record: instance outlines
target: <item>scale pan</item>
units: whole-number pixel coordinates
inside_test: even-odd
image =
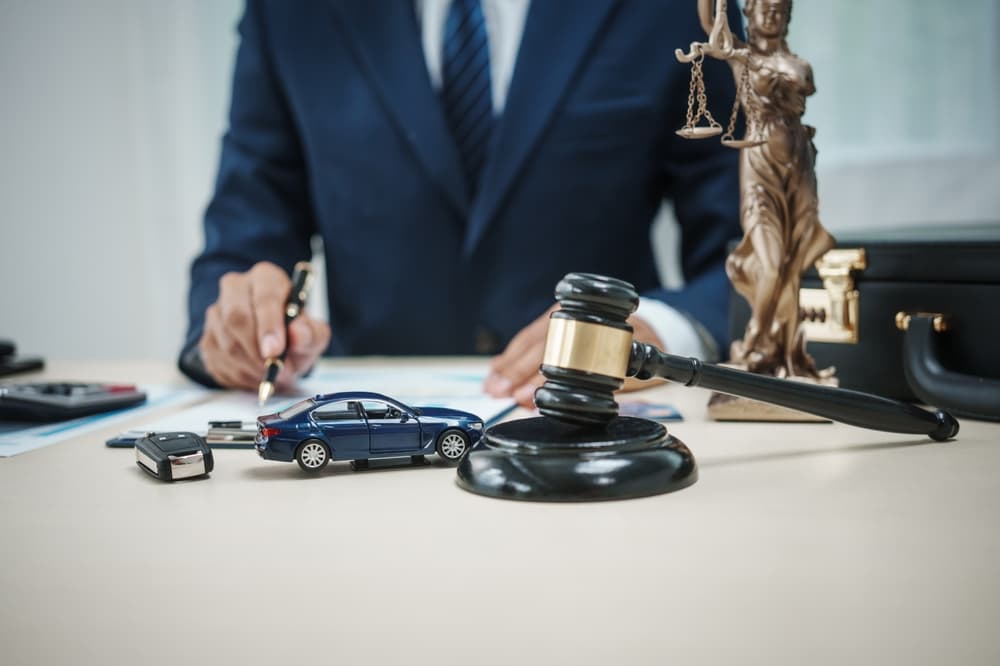
[[[676,131],[676,134],[686,139],[699,139],[713,137],[722,134],[722,128],[710,126],[708,127],[686,127]]]

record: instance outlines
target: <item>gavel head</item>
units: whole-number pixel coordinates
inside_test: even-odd
[[[594,274],[570,273],[557,284],[555,296],[561,307],[551,315],[541,371],[547,382],[535,392],[535,404],[541,414],[572,424],[598,426],[608,423],[618,415],[618,406],[613,397],[614,391],[622,387],[627,371],[632,348],[633,330],[627,319],[638,307],[639,297],[633,286],[626,282]]]

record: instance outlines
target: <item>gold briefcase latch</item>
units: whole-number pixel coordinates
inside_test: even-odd
[[[866,269],[867,265],[865,249],[832,249],[816,261],[815,265],[823,284],[823,289],[800,289],[799,298],[800,317],[807,341],[854,344],[859,341],[859,292],[855,289],[853,272]]]
[[[919,312],[910,313],[901,311],[896,313],[895,318],[895,322],[897,329],[904,332],[908,330],[913,316],[920,316],[932,318],[932,328],[935,333],[942,333],[948,331],[951,325],[950,319],[947,315],[939,313]]]

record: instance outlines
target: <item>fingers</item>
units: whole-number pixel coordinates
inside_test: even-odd
[[[297,378],[310,369],[326,349],[330,341],[331,331],[327,323],[310,317],[304,313],[290,323],[289,328],[289,347],[285,363],[279,375],[277,382],[279,389],[286,390],[292,388]]]
[[[285,304],[291,285],[290,279],[281,268],[269,262],[259,262],[247,274],[249,303],[256,322],[254,343],[258,353],[262,359],[272,358],[281,354],[285,347]]]
[[[544,352],[544,338],[535,339],[529,346],[521,347],[519,355],[510,364],[506,365],[501,376],[506,380],[511,388],[507,395],[512,395],[519,404],[530,406],[533,402],[533,389],[537,383],[532,381],[541,377],[539,370]]]
[[[238,344],[233,343],[232,338],[219,337],[225,336],[218,305],[212,305],[206,312],[205,330],[199,342],[199,346],[203,362],[207,371],[221,386],[227,387],[253,389],[259,381],[264,365],[249,358]]]
[[[250,283],[245,274],[231,272],[222,276],[219,282],[219,294],[216,304],[219,316],[216,327],[212,331],[219,342],[223,353],[235,357],[242,354],[251,359],[259,359],[260,355],[255,333],[255,319],[250,296]]]
[[[535,407],[534,400],[534,395],[536,390],[545,382],[545,377],[539,372],[537,372],[515,390],[512,397],[519,406],[531,409]]]
[[[244,273],[230,272],[220,279],[218,300],[206,310],[205,327],[199,346],[206,369],[219,384],[225,387],[255,389],[264,373],[266,360],[280,355],[286,349],[285,302],[291,285],[290,279],[281,268],[269,262],[260,262]],[[279,381],[291,386],[297,376],[313,365],[329,343],[330,330],[327,324],[309,318],[304,313],[292,323],[288,353]]]
[[[522,330],[514,337],[503,352],[492,360],[490,372],[483,386],[485,392],[495,397],[512,397],[523,406],[532,406],[534,391],[544,380],[539,371],[544,351],[549,315],[555,308],[554,306]]]

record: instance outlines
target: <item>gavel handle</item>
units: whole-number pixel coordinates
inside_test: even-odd
[[[931,412],[907,403],[863,392],[771,377],[705,363],[697,359],[667,354],[648,344],[633,342],[627,375],[647,379],[655,376],[692,386],[699,386],[725,393],[779,405],[848,424],[888,432],[923,434],[940,441],[953,438],[959,430],[958,421],[949,413],[941,410]]]

